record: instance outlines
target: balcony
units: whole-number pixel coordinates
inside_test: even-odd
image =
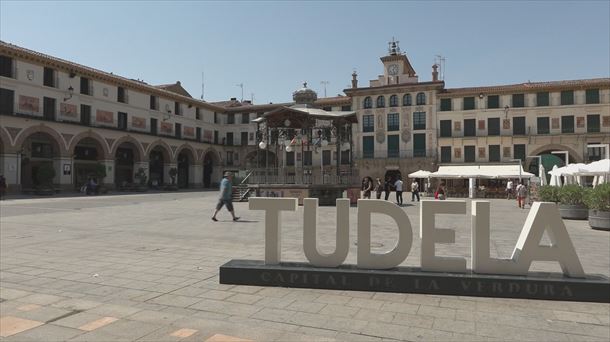
[[[366,151],[354,151],[353,156],[354,159],[391,159],[414,158],[435,158],[438,152],[434,149],[419,149],[415,150],[409,149],[410,150],[389,151],[386,149],[378,149],[380,150]]]

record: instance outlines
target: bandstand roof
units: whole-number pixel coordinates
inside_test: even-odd
[[[351,123],[357,123],[356,111],[326,111],[322,109],[308,107],[301,105],[289,106],[283,106],[267,113],[260,117],[251,121],[257,123],[267,121],[271,127],[276,126],[280,126],[284,127],[284,123],[286,119],[291,120],[291,128],[301,128],[303,121],[320,119],[318,120],[337,120],[341,119]]]

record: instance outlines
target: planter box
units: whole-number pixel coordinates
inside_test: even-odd
[[[593,209],[589,210],[589,223],[592,228],[595,229],[610,230],[610,211],[604,211]]]
[[[559,204],[559,208],[560,214],[563,219],[584,220],[588,219],[588,210],[586,206],[582,205],[571,205]]]

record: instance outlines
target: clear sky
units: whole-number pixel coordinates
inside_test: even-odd
[[[305,81],[322,97],[324,92],[321,81],[328,81],[327,94],[332,97],[349,86],[353,69],[357,70],[361,87],[383,72],[379,58],[387,53],[387,42],[396,36],[422,81],[429,81],[435,54],[446,56],[445,80],[447,87],[480,86],[526,82],[606,77],[610,77],[610,1],[423,1],[385,2],[311,1],[305,2],[249,1],[234,2],[172,1],[95,2],[91,1],[0,1],[0,40],[130,78],[141,79],[151,84],[167,84],[179,80],[195,98],[201,97],[201,72],[205,71],[205,101],[219,101],[242,96],[238,83],[244,83],[244,98],[248,100],[253,92],[255,103],[291,101],[291,93]]]

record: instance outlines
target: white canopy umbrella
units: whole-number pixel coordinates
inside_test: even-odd
[[[562,185],[561,177],[560,172],[558,172],[559,167],[558,169],[557,165],[554,165],[552,170],[547,173],[551,175],[551,179],[549,185],[552,186],[557,186],[561,187]]]
[[[578,174],[587,176],[588,175],[610,175],[610,159],[604,159],[602,160],[596,161],[589,164],[580,166],[578,170]]]
[[[546,171],[543,165],[541,163],[539,166],[539,175],[538,175],[540,179],[541,184],[540,185],[542,186],[547,185],[546,172]]]
[[[419,170],[408,175],[409,178],[427,178],[430,176],[431,172],[423,170]]]

